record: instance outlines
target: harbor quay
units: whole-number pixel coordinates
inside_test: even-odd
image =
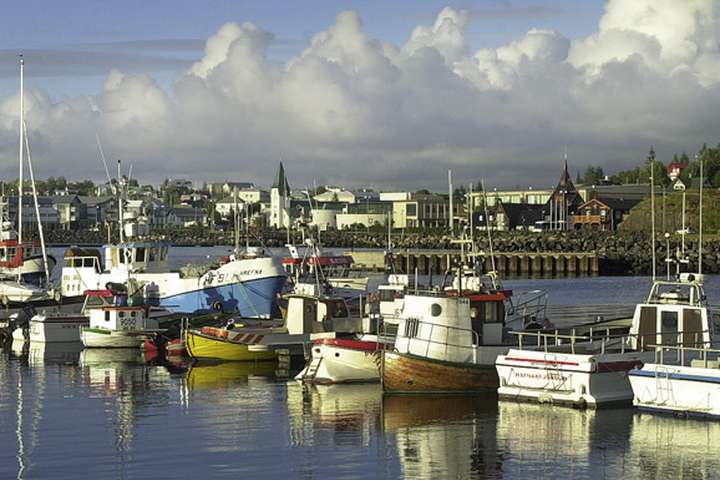
[[[484,273],[494,271],[506,276],[536,276],[540,275],[553,276],[598,275],[600,271],[600,260],[597,252],[494,252],[491,256],[490,252],[482,252],[474,256],[477,267]],[[449,271],[460,262],[465,254],[459,250],[429,249],[431,250],[407,250],[395,253],[392,258],[390,267],[397,272],[405,274],[417,273],[421,275],[440,274]],[[386,268],[385,252],[371,251],[354,251],[345,253],[353,257],[357,270],[380,270]]]

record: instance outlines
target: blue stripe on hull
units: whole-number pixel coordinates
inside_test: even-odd
[[[279,318],[279,312],[277,301],[277,294],[282,291],[287,278],[283,276],[277,276],[201,289],[161,298],[160,305],[175,313],[205,313],[215,310],[213,306],[220,303],[224,312],[239,312],[240,316],[247,317],[266,317]]]

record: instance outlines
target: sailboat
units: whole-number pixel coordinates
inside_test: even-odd
[[[45,284],[40,286],[24,281],[22,269],[14,268],[16,275],[16,280],[10,278],[0,281],[0,303],[6,306],[14,302],[32,302],[49,300],[54,298],[54,293],[50,284],[50,269],[47,254],[45,248],[44,238],[38,203],[26,124],[24,117],[24,61],[21,55],[20,60],[20,97],[19,122],[20,126],[19,151],[18,209],[17,218],[17,239],[5,246],[6,261],[10,266],[19,267],[24,261],[24,252],[26,248],[30,251],[30,247],[23,242],[23,170],[26,157],[28,163],[36,216],[38,223],[38,231],[40,239],[40,247]],[[12,249],[12,260],[7,260]]]

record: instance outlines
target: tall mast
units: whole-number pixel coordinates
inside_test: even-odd
[[[22,245],[22,225],[23,175],[24,151],[24,60],[21,53],[19,61],[20,65],[20,103],[19,112],[19,168],[18,191],[18,214],[17,218],[18,224],[18,245]]]
[[[121,176],[121,162],[119,159],[117,162],[117,181],[118,203],[119,238],[121,244],[124,243],[124,224],[123,201],[123,188]]]
[[[28,169],[30,177],[35,210],[38,223],[38,231],[40,239],[42,257],[46,283],[46,287],[50,287],[50,274],[48,264],[46,247],[45,243],[43,227],[40,212],[37,192],[32,164],[31,154],[26,124],[23,122],[23,130],[28,162]]]
[[[454,226],[453,203],[453,195],[452,174],[452,170],[448,170],[448,179],[449,201],[449,212],[448,216],[449,222],[449,228],[451,236],[454,236]]]
[[[651,152],[650,160],[650,164],[651,204],[651,239],[652,261],[652,275],[653,283],[656,279],[656,261],[655,238],[655,209],[654,186],[654,156]]]
[[[699,196],[700,194],[699,203],[699,234],[698,257],[698,274],[701,275],[702,273],[703,242],[703,172],[703,156],[699,157],[700,167],[700,179]]]

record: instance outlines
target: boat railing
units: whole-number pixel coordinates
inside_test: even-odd
[[[420,342],[425,342],[425,357],[429,358],[430,348],[434,345],[442,345],[444,349],[443,353],[447,359],[449,348],[455,348],[463,350],[470,350],[473,359],[473,363],[477,363],[477,346],[479,346],[479,333],[472,329],[438,324],[433,322],[427,322],[417,319],[405,319],[405,330],[402,335],[409,341]],[[471,333],[472,342],[470,345],[466,344],[454,343],[449,340],[451,333]],[[444,328],[445,337],[445,341],[435,339],[443,330]],[[429,333],[425,334],[425,331],[420,327],[430,325]],[[408,321],[413,323],[408,326]]]
[[[689,363],[693,366],[700,366],[703,368],[718,368],[720,361],[720,348],[711,348],[718,343],[708,342],[701,342],[699,346],[669,345],[647,345],[655,350],[655,363],[660,364],[669,364],[685,366]],[[692,365],[692,360],[700,360],[701,365]],[[667,359],[667,353],[675,354],[674,359]]]
[[[532,290],[527,292],[523,292],[518,298],[518,303],[514,303],[511,297],[509,301],[510,307],[506,312],[505,324],[512,328],[518,322],[520,327],[524,327],[525,321],[534,317],[537,319],[543,319],[547,317],[547,308],[548,294],[546,290]]]
[[[585,349],[589,344],[600,348],[598,354],[605,354],[609,347],[619,347],[619,353],[623,354],[627,351],[634,351],[648,349],[652,346],[648,340],[657,341],[658,334],[667,339],[671,334],[675,336],[674,341],[668,342],[668,346],[690,343],[694,346],[705,344],[704,337],[710,331],[666,332],[657,332],[640,334],[618,333],[612,333],[623,328],[621,327],[605,327],[595,328],[592,327],[580,334],[576,333],[576,329],[572,328],[569,333],[562,333],[557,329],[550,331],[541,330],[533,331],[512,331],[508,333],[518,336],[518,349],[527,349],[538,350],[542,349],[547,353],[549,349],[569,346],[571,354],[576,354],[576,346]],[[635,340],[637,348],[632,348],[631,340]]]

